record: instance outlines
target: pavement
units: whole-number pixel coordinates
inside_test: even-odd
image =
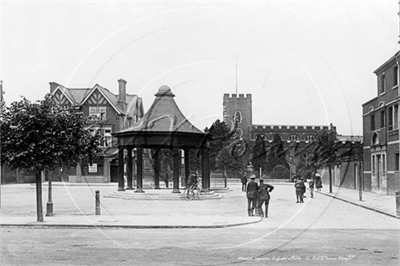
[[[117,191],[117,184],[83,184],[53,183],[52,190],[52,202],[54,206],[53,216],[46,216],[46,208],[49,204],[49,200],[45,201],[49,190],[47,184],[43,184],[43,201],[44,221],[38,223],[36,213],[36,186],[29,184],[1,185],[1,194],[0,227],[25,227],[46,228],[50,227],[69,228],[134,228],[138,229],[175,228],[219,228],[252,224],[261,222],[264,218],[256,216],[248,217],[246,212],[241,210],[246,206],[244,194],[241,190],[241,184],[236,182],[229,182],[227,188],[216,189],[204,194],[193,200],[187,200],[183,193],[172,193],[171,189],[156,189],[146,188],[144,193],[137,193],[131,190],[123,191]],[[396,219],[396,201],[395,196],[380,195],[369,192],[362,192],[362,200],[360,201],[359,191],[349,189],[333,187],[332,193],[328,192],[328,186],[324,185],[323,191],[316,193],[339,200],[392,217]],[[96,191],[99,191],[100,207],[96,209],[95,202]],[[273,186],[293,186],[293,183],[275,182]],[[240,203],[240,212],[232,211],[231,205]],[[305,195],[309,196],[308,190]]]
[[[350,189],[338,187],[332,187],[332,193],[329,193],[329,185],[324,185],[323,191],[317,193],[330,197],[367,209],[395,218],[400,218],[396,216],[396,199],[395,195],[380,195],[375,193],[362,191],[361,193],[357,190]]]

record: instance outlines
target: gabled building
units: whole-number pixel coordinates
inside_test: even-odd
[[[126,93],[126,81],[122,79],[118,80],[119,94],[117,95],[111,92],[107,89],[97,84],[92,88],[69,88],[54,82],[50,82],[50,88],[51,98],[57,105],[64,106],[72,106],[83,113],[86,123],[86,129],[95,134],[100,134],[102,137],[101,145],[102,153],[98,155],[98,162],[83,162],[78,165],[68,165],[61,168],[59,175],[63,181],[97,183],[117,181],[117,140],[112,137],[112,133],[122,130],[131,126],[139,120],[144,114],[142,99],[137,95]]]
[[[364,144],[363,148],[364,160],[364,190],[386,195],[394,195],[395,191],[400,189],[399,156],[399,101],[400,97],[399,90],[399,69],[400,51],[399,51],[373,72],[377,75],[377,96],[362,105],[363,119],[363,134]]]

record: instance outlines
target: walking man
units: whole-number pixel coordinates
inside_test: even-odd
[[[254,216],[253,212],[256,207],[257,198],[258,194],[258,185],[255,181],[255,175],[253,175],[251,176],[251,180],[247,185],[247,190],[246,194],[248,202],[248,215],[250,216]]]
[[[299,178],[296,182],[295,185],[296,196],[297,200],[296,203],[303,203],[303,198],[305,187],[305,186],[302,179]]]
[[[242,192],[246,192],[247,179],[245,175],[243,175],[242,179],[241,177],[242,187]]]
[[[312,198],[314,198],[314,181],[312,178],[309,182],[310,196]]]
[[[258,203],[259,203],[258,207],[260,216],[264,217],[264,213],[265,214],[265,218],[268,218],[268,209],[269,205],[270,195],[269,193],[274,189],[274,186],[268,184],[264,184],[262,177],[260,180],[259,191]],[[263,212],[262,207],[264,203],[265,205],[265,213]]]

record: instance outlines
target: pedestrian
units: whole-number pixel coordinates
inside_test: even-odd
[[[258,214],[262,217],[268,218],[268,209],[269,205],[270,195],[269,193],[274,189],[274,186],[268,184],[264,184],[264,182],[262,178],[261,177],[258,193]],[[263,212],[262,207],[264,203],[265,205],[265,213]]]
[[[242,192],[246,192],[247,178],[244,174],[242,178],[241,177],[242,188]]]
[[[258,194],[258,185],[255,181],[255,175],[253,175],[249,178],[251,179],[249,183],[247,185],[246,194],[248,202],[248,215],[250,216],[254,216],[253,212],[256,207],[257,198]]]
[[[314,198],[314,181],[312,178],[309,182],[310,196],[312,198]]]
[[[191,199],[189,195],[189,193],[192,193],[194,197],[194,191],[193,193],[194,188],[196,188],[198,183],[197,176],[196,174],[193,174],[189,176],[186,188],[187,194],[187,199]]]
[[[299,178],[296,182],[295,185],[296,199],[297,199],[296,203],[303,203],[303,197],[305,186],[303,180]]]
[[[315,176],[315,186],[317,190],[317,191],[321,191],[322,186],[323,188],[322,184],[321,177],[319,173],[316,173]]]

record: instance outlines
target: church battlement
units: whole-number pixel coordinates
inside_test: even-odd
[[[252,95],[250,94],[238,94],[240,95],[234,94],[226,94],[228,93],[224,94],[224,101],[229,100],[234,100],[232,99],[239,100],[248,100],[250,99],[251,101]]]
[[[327,130],[330,128],[327,126],[314,126],[296,125],[251,125],[252,130],[257,131],[269,130],[280,131],[296,131],[300,130],[313,131]]]

